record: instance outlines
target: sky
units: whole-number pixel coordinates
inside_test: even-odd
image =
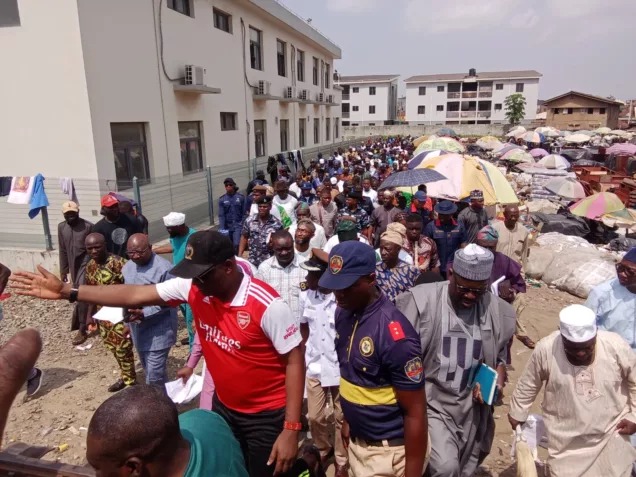
[[[571,90],[602,96],[612,95],[619,99],[636,98],[636,59],[633,48],[636,0],[279,0],[303,19],[312,18],[311,24],[342,49],[342,60],[336,61],[335,68],[341,75],[380,74],[399,74],[403,80],[412,75],[467,72],[471,68],[482,71],[535,70],[542,74],[539,98],[547,99]],[[401,81],[401,93],[405,87]]]

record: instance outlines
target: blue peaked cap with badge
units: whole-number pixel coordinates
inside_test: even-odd
[[[341,243],[335,246],[331,251],[329,255],[328,266],[326,271],[319,280],[319,286],[326,289],[333,290],[342,290],[351,286],[361,277],[369,275],[375,272],[376,268],[376,257],[374,249],[368,245],[356,240]]]

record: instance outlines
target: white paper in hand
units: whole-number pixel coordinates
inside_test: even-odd
[[[165,384],[167,394],[175,404],[184,404],[189,402],[201,393],[203,388],[203,377],[196,374],[193,374],[184,385],[182,378]]]
[[[116,324],[123,321],[123,308],[117,307],[113,307],[103,306],[92,318],[103,321],[108,321],[114,324]]]

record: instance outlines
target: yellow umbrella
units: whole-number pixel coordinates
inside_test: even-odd
[[[427,140],[429,136],[425,135],[422,135],[414,140],[413,143],[414,147],[418,148],[417,147],[424,141]]]
[[[497,203],[504,204],[518,204],[520,201],[509,181],[497,166],[485,160],[479,159],[477,160],[485,170],[492,185],[495,192],[495,196],[497,200]]]
[[[452,138],[448,137],[441,137],[431,136],[426,140],[420,143],[416,148],[415,153],[425,150],[443,150],[460,153],[465,151],[465,147],[458,141]]]

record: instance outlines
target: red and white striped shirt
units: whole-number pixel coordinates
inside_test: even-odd
[[[191,280],[176,278],[156,285],[159,296],[172,306],[188,302],[193,311],[194,320],[206,363],[216,386],[217,397],[225,406],[233,410],[249,414],[283,408],[286,404],[286,390],[285,386],[286,366],[283,356],[301,343],[298,317],[293,316],[289,307],[274,289],[264,282],[244,274],[241,285],[231,303],[222,302],[215,297],[205,296]]]

